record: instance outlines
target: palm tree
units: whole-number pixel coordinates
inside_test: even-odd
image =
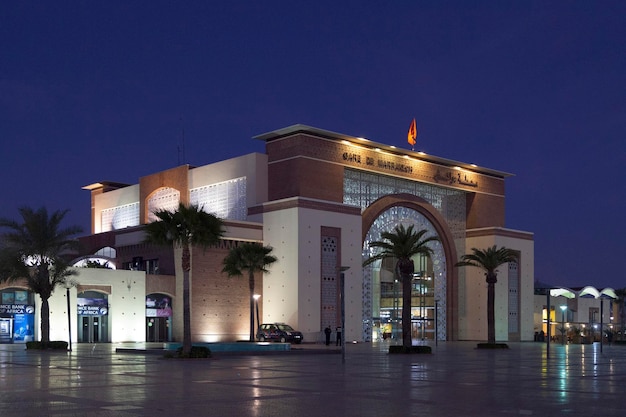
[[[18,209],[22,218],[22,222],[6,219],[0,219],[0,227],[8,229],[3,235],[3,241],[5,246],[1,252],[0,267],[0,282],[11,282],[24,279],[29,290],[39,295],[42,303],[40,315],[41,319],[41,341],[44,345],[49,342],[50,332],[49,307],[49,299],[57,286],[64,286],[71,276],[76,274],[62,255],[78,247],[78,242],[70,237],[83,231],[78,225],[61,229],[61,223],[69,210],[56,211],[49,215],[45,207],[34,210],[28,207],[22,207]]]
[[[243,276],[243,271],[248,271],[248,278],[250,294],[250,341],[254,341],[254,301],[253,297],[255,288],[254,272],[258,272],[269,273],[266,267],[277,261],[277,258],[271,254],[273,248],[269,246],[264,246],[254,243],[244,243],[231,249],[229,253],[225,258],[223,262],[224,266],[222,272],[227,273],[229,277],[236,276]]]
[[[362,266],[366,266],[376,261],[388,258],[396,258],[396,270],[402,283],[402,322],[403,346],[408,349],[412,347],[411,324],[412,282],[415,269],[412,257],[419,254],[429,256],[434,252],[427,244],[439,240],[436,236],[424,237],[427,232],[426,230],[414,231],[414,226],[410,225],[407,229],[401,224],[395,227],[394,232],[385,232],[381,233],[382,241],[374,241],[369,243],[370,248],[381,248],[380,252],[364,261]]]
[[[497,281],[497,273],[496,269],[501,265],[512,262],[517,262],[518,257],[516,252],[510,249],[503,247],[498,249],[496,245],[484,250],[472,248],[472,254],[466,254],[462,256],[460,261],[454,265],[458,267],[465,266],[471,266],[480,268],[485,271],[486,279],[488,286],[487,310],[488,318],[488,344],[495,344],[495,284]]]
[[[176,211],[158,210],[153,213],[159,219],[145,226],[146,242],[166,246],[171,245],[182,249],[183,291],[183,335],[182,356],[190,355],[192,345],[191,340],[190,292],[190,283],[189,276],[191,268],[191,257],[190,248],[196,246],[204,248],[218,243],[224,232],[222,220],[214,215],[203,211],[196,205],[185,205],[181,202]]]

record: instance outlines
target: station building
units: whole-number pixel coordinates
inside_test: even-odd
[[[141,340],[150,341],[182,341],[182,275],[179,250],[144,244],[143,226],[154,219],[153,212],[158,209],[175,209],[179,203],[195,204],[225,220],[226,234],[217,246],[206,250],[192,249],[191,291],[192,339],[199,342],[246,340],[249,333],[249,292],[247,279],[230,278],[221,272],[222,261],[230,249],[244,242],[259,242],[273,247],[273,253],[278,259],[267,274],[256,276],[257,310],[261,322],[285,322],[303,332],[305,341],[318,341],[325,326],[338,327],[341,322],[341,285],[344,281],[345,340],[368,341],[399,337],[402,296],[392,259],[363,268],[362,261],[373,254],[368,243],[381,239],[380,234],[402,224],[440,238],[431,244],[432,257],[415,257],[416,272],[413,281],[412,322],[413,338],[428,340],[485,340],[487,336],[487,292],[484,274],[476,268],[456,268],[455,263],[473,247],[505,246],[517,252],[519,262],[500,267],[496,287],[496,338],[500,341],[533,340],[534,276],[533,233],[509,229],[505,226],[505,182],[512,174],[307,126],[295,125],[254,137],[265,142],[266,153],[254,153],[197,167],[185,165],[141,177],[136,185],[103,181],[83,187],[91,193],[91,234],[80,239],[84,249],[77,261],[98,258],[116,270],[97,270],[98,283],[82,284],[83,269],[76,278],[81,287],[71,289],[71,302],[108,304],[105,341]],[[53,328],[68,318],[60,301],[51,308]],[[92,334],[96,325],[75,311],[83,333]],[[130,315],[133,319],[134,337],[115,329],[126,326]],[[133,289],[132,307],[118,301]],[[53,296],[65,299],[62,291]],[[135,284],[125,286],[130,278]]]

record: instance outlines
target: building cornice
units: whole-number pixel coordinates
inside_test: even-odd
[[[269,142],[285,138],[299,134],[306,134],[321,138],[339,142],[345,141],[357,146],[391,154],[397,156],[414,158],[421,161],[437,164],[447,168],[462,169],[472,172],[483,174],[499,178],[505,178],[515,175],[506,172],[478,166],[474,164],[457,161],[426,154],[427,153],[407,150],[361,138],[317,128],[301,124],[296,124],[291,126],[269,132],[255,136],[252,138]]]
[[[361,210],[359,207],[344,205],[346,204],[336,203],[320,200],[303,198],[301,197],[294,197],[265,203],[264,204],[248,208],[248,214],[251,215],[259,214],[295,208],[303,208],[329,212],[361,216]]]
[[[468,229],[466,232],[466,238],[470,238],[488,236],[494,236],[507,237],[526,240],[534,240],[534,234],[530,232],[516,230],[499,227],[485,227],[487,228]]]

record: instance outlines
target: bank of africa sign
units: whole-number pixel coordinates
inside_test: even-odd
[[[103,316],[108,315],[108,299],[78,298],[77,301],[77,311],[78,315],[84,315]]]
[[[0,314],[33,314],[36,308],[32,305],[13,304],[0,304]]]

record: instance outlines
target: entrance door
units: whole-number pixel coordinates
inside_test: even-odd
[[[169,333],[169,317],[146,317],[146,342],[165,342],[169,341],[168,333]]]
[[[78,330],[78,341],[81,343],[91,343],[108,342],[108,333],[106,323],[106,316],[84,316],[79,316],[79,322],[81,325]]]

